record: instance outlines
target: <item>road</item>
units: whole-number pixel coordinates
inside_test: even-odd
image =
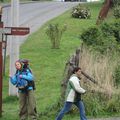
[[[29,35],[36,31],[37,30],[45,23],[51,19],[56,17],[68,10],[74,6],[75,6],[80,3],[76,2],[64,2],[54,1],[52,2],[29,2],[28,4],[24,3],[25,4],[20,4],[20,11],[19,9],[20,13],[19,22],[21,27],[29,27],[30,29],[30,33]],[[11,7],[7,5],[6,7],[4,4],[3,10],[2,21],[4,21],[4,26],[6,27],[11,26]],[[29,36],[24,36],[26,37],[20,37],[20,44],[22,44],[26,38]],[[9,38],[8,36],[7,52],[9,55]]]

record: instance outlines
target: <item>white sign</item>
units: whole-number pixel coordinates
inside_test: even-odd
[[[0,34],[11,34],[11,28],[0,28]]]

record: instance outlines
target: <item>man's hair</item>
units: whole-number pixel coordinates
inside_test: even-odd
[[[73,74],[79,70],[81,70],[81,68],[79,67],[75,67],[73,70]]]

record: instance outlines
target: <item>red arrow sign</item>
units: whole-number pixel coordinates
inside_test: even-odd
[[[11,32],[5,32],[4,34],[9,35],[25,35],[29,33],[30,32],[30,28],[24,27],[5,27],[6,31],[8,30],[9,31],[10,28],[11,30]]]

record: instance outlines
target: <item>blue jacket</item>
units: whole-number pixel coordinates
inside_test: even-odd
[[[15,86],[19,88],[23,87],[27,87],[27,90],[33,90],[33,87],[32,86],[27,86],[27,85],[29,84],[27,83],[34,80],[34,77],[29,69],[27,69],[23,71],[18,70],[14,76],[10,77],[10,80],[13,85],[17,85]],[[20,89],[19,92],[21,91]]]

